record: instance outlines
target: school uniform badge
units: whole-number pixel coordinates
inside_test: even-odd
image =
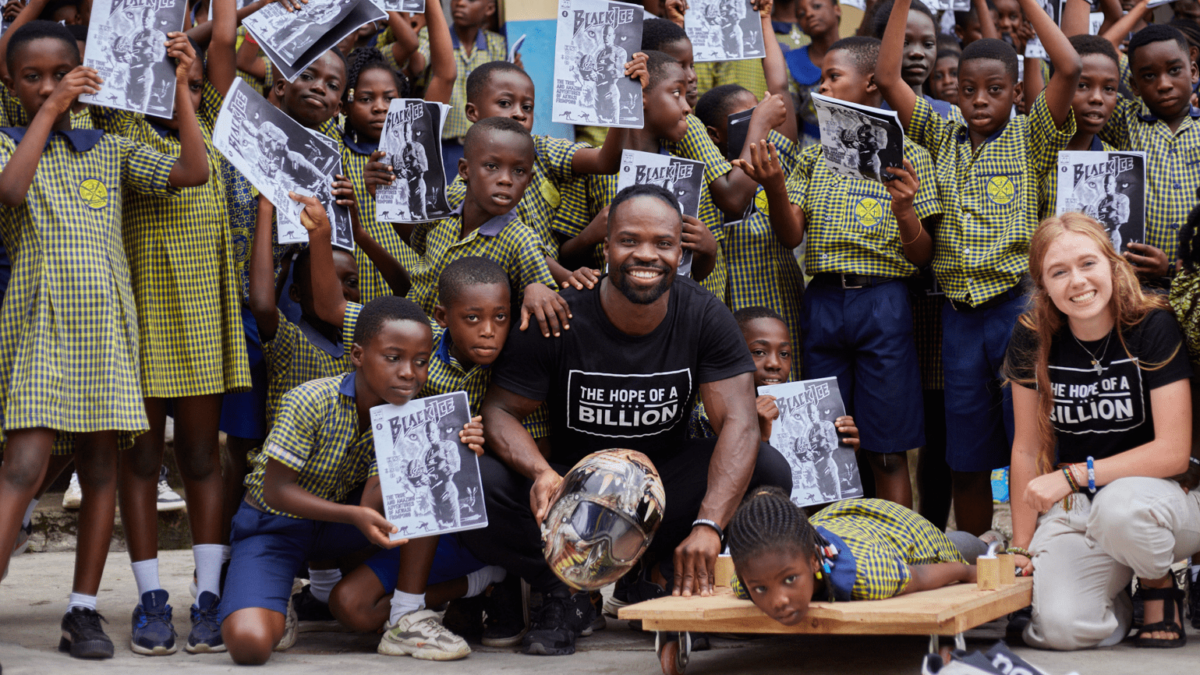
[[[866,227],[872,227],[879,223],[883,217],[883,207],[879,200],[872,197],[864,197],[858,201],[855,207],[855,214],[860,224]]]
[[[989,199],[994,203],[1000,205],[1007,205],[1015,198],[1015,187],[1011,178],[1007,176],[999,175],[991,178],[986,187],[986,192]]]
[[[108,191],[106,186],[98,179],[87,179],[80,183],[78,191],[81,199],[92,209],[102,209],[108,205]]]

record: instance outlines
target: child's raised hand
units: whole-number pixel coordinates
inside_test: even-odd
[[[848,415],[836,418],[834,423],[837,431],[842,438],[842,442],[856,450],[858,450],[860,446],[859,432],[853,417]]]
[[[466,445],[478,456],[483,455],[484,433],[484,429],[481,416],[475,416],[467,423],[459,433],[459,440]]]
[[[577,290],[592,289],[600,280],[600,270],[584,267],[572,272],[571,277],[565,281]]]
[[[787,109],[780,94],[768,94],[756,107],[751,116],[751,122],[760,122],[765,125],[764,129],[774,129],[784,124],[787,118]]]
[[[398,529],[378,512],[369,507],[361,506],[350,506],[355,510],[352,519],[352,524],[363,533],[370,542],[384,549],[389,549],[406,544],[409,540],[405,539],[391,542],[389,534],[397,533]]]
[[[58,84],[43,106],[53,113],[56,118],[70,110],[80,95],[99,93],[103,81],[99,76],[96,70],[83,66],[77,66],[68,73]]]
[[[692,250],[696,254],[701,254],[715,257],[717,253],[717,243],[714,236],[707,226],[691,216],[683,215],[682,248]]]
[[[690,7],[686,0],[666,0],[663,4],[665,18],[683,28],[685,27],[685,14]]]
[[[331,225],[324,207],[315,197],[298,194],[294,192],[289,192],[289,197],[295,201],[302,203],[304,207],[300,214],[301,223],[309,233],[310,240],[315,237],[326,239],[331,238]]]
[[[378,150],[370,155],[369,160],[364,169],[364,178],[369,194],[374,198],[376,194],[376,187],[380,185],[391,186],[394,179],[393,167],[383,161],[387,154],[382,151]]]
[[[920,187],[920,182],[913,167],[908,160],[903,159],[903,168],[889,167],[884,170],[894,178],[883,183],[891,196],[891,207],[894,214],[898,215],[903,212],[911,209],[913,201]]]
[[[4,21],[10,23],[14,21],[26,4],[21,0],[9,0],[3,7],[2,15]]]
[[[779,410],[776,401],[776,397],[772,395],[761,395],[756,398],[756,406],[760,429],[760,434],[762,442],[769,442],[772,430],[773,422],[779,415]]]
[[[289,12],[293,12],[301,9],[301,4],[307,4],[308,0],[275,0]]]
[[[750,144],[751,161],[747,162],[738,158],[731,162],[734,166],[740,169],[750,178],[765,188],[775,187],[780,188],[786,184],[786,178],[775,145],[768,140]]]
[[[773,0],[751,0],[752,7],[759,13],[760,17],[771,17],[773,12]]]
[[[524,70],[523,62],[521,56],[520,52],[514,53],[514,59],[513,63],[518,69]]]
[[[339,174],[335,176],[332,185],[332,193],[338,205],[345,206],[349,208],[356,208],[356,202],[354,192],[354,186],[348,177]]]
[[[554,337],[560,336],[561,330],[569,329],[569,320],[572,316],[569,307],[564,299],[557,293],[544,284],[532,283],[525,288],[523,301],[521,309],[521,321],[518,329],[522,331],[527,329],[530,323],[530,318],[535,317],[544,336],[549,338],[553,332]]]
[[[186,82],[188,72],[196,58],[196,54],[186,34],[179,32],[169,32],[168,41],[164,43],[167,49],[167,56],[176,60],[176,77],[181,82]]]
[[[630,61],[625,64],[625,75],[630,78],[639,81],[643,89],[648,86],[649,80],[649,74],[647,65],[648,61],[648,56],[642,52],[636,52]]]

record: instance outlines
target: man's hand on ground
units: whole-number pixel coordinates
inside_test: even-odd
[[[674,550],[674,575],[672,595],[688,597],[694,594],[710,596],[715,583],[715,566],[717,557],[721,550],[720,538],[712,528],[705,526],[695,526],[688,537]]]

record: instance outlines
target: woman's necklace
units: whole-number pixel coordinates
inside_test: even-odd
[[[1100,359],[1107,351],[1107,347],[1113,331],[1112,328],[1106,336],[1103,344],[1097,353],[1093,353],[1087,349],[1068,327],[1068,330],[1077,343],[1091,358],[1091,363],[1097,376],[1102,374],[1103,368]]]

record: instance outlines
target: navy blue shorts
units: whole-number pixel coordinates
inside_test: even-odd
[[[290,599],[293,580],[309,560],[331,559],[359,551],[371,544],[354,525],[314,521],[264,513],[244,501],[233,518],[231,536],[232,554],[220,607],[221,622],[233,612],[246,608],[262,608],[285,614]]]
[[[948,301],[942,308],[943,329],[942,356],[943,361],[947,435],[947,462],[952,470],[963,472],[990,471],[1010,464],[1013,427],[1011,388],[1002,386],[1001,371],[1013,329],[1018,318],[1027,308],[1027,297],[1011,289],[1012,298],[1000,305],[982,310],[958,311]]]
[[[913,320],[907,285],[900,280],[868,288],[846,289],[818,277],[806,290],[802,301],[801,330],[803,345],[802,370],[804,379],[836,377],[848,414],[853,415],[860,433],[862,450],[877,453],[898,453],[925,445],[924,418],[919,364],[913,334]]]
[[[459,541],[456,535],[450,534],[440,536],[432,567],[426,584],[431,585],[460,578],[485,567],[484,563],[478,561]],[[379,551],[365,563],[377,576],[386,593],[392,593],[396,588],[400,564],[401,551],[402,547]]]
[[[224,394],[219,429],[229,435],[237,438],[262,440],[266,438],[265,409],[268,386],[268,373],[257,325],[253,315],[248,307],[242,306],[241,315],[251,375],[252,387],[250,391]]]

